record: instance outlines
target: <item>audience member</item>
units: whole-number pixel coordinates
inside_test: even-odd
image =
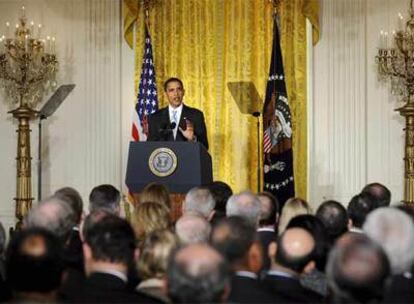
[[[166,277],[168,261],[170,254],[178,245],[178,239],[170,230],[158,230],[149,234],[141,245],[140,254],[137,265],[138,270],[140,277],[142,280],[137,287],[137,290],[150,295],[166,303],[170,302],[167,296],[164,286],[164,281]]]
[[[57,292],[60,285],[63,271],[63,262],[62,258],[63,250],[60,240],[52,233],[42,228],[28,228],[15,234],[8,247],[6,255],[6,272],[8,282],[13,292],[14,298],[14,302],[29,303],[41,303],[39,302],[51,303],[57,301]]]
[[[381,302],[386,288],[386,280],[391,271],[387,257],[380,247],[366,236],[362,234],[346,234],[340,238],[331,252],[327,264],[327,273],[328,283],[331,290],[333,298],[331,302],[336,303],[376,303]]]
[[[259,223],[259,218],[261,210],[261,204],[259,199],[256,195],[249,191],[244,191],[237,194],[232,195],[228,200],[226,208],[226,213],[227,217],[234,216],[239,216],[245,219],[252,225],[257,228]]]
[[[164,205],[158,203],[152,202],[145,202],[138,205],[133,214],[132,221],[137,237],[140,241],[144,240],[148,234],[152,232],[157,230],[168,229],[170,228],[170,220],[169,209]]]
[[[75,213],[69,205],[55,196],[52,196],[40,202],[31,209],[24,221],[24,225],[26,228],[39,227],[50,231],[56,235],[61,241],[64,245],[68,240],[71,234],[73,228],[76,224],[76,217]]]
[[[304,200],[300,198],[291,198],[286,201],[286,202],[282,210],[279,221],[278,232],[279,235],[283,233],[287,225],[292,218],[299,215],[304,214],[309,214],[313,213],[308,203]]]
[[[330,247],[327,233],[324,225],[320,219],[312,215],[300,215],[293,218],[288,224],[287,229],[292,228],[301,228],[309,232],[315,240],[315,248],[313,253],[313,257],[316,267],[312,271],[301,276],[300,280],[302,285],[307,288],[314,291],[323,296],[327,296],[327,283],[325,273],[324,275],[328,251]]]
[[[410,217],[402,211],[395,208],[381,208],[369,214],[363,227],[364,232],[372,239],[382,246],[390,262],[392,274],[401,274],[411,269],[414,261],[414,225]]]
[[[215,210],[213,218],[211,221],[212,223],[213,224],[222,218],[226,217],[226,208],[227,202],[230,196],[234,194],[230,186],[224,182],[220,181],[215,181],[208,185],[208,187],[215,201],[215,205],[214,210]]]
[[[63,187],[65,188],[61,188],[55,192],[54,196],[66,203],[71,207],[75,214],[76,225],[79,229],[79,225],[82,219],[83,213],[83,201],[78,191],[73,188],[69,187]]]
[[[159,203],[165,206],[169,209],[171,209],[171,204],[170,200],[169,191],[165,185],[158,183],[153,182],[144,187],[142,191],[139,195],[139,203],[150,202],[154,202]]]
[[[215,250],[206,244],[192,244],[184,247],[174,252],[171,257],[169,262],[167,274],[167,284],[168,294],[173,303],[224,303],[227,297],[229,290],[228,273],[225,261],[221,255]]]
[[[332,200],[329,200],[322,203],[317,210],[316,217],[320,219],[324,225],[331,244],[332,246],[336,240],[341,236],[348,231],[349,220],[347,211],[343,205],[336,201]]]
[[[78,295],[72,300],[76,302],[93,303],[108,303],[112,302],[123,303],[160,303],[160,301],[138,292],[133,292],[127,289],[128,271],[129,265],[134,261],[137,254],[135,243],[135,235],[133,229],[127,221],[115,215],[109,215],[104,217],[85,231],[85,241],[83,246],[85,261],[85,270],[87,278]]]
[[[351,200],[349,204],[347,209],[350,222],[351,226],[350,231],[357,233],[362,233],[362,227],[368,215],[371,211],[375,209],[374,198],[368,193],[362,193],[354,196]]]
[[[211,220],[214,214],[215,201],[209,189],[206,187],[199,186],[201,187],[196,187],[189,190],[185,197],[182,208],[183,214],[190,213],[194,213],[204,217],[209,221]]]
[[[259,218],[259,228],[257,229],[257,233],[263,249],[263,270],[268,270],[270,267],[270,260],[267,253],[269,244],[277,239],[277,234],[276,230],[278,225],[279,211],[279,204],[275,196],[269,192],[262,192],[257,194],[261,205],[261,210]]]
[[[121,209],[120,205],[121,197],[120,192],[114,186],[107,184],[103,184],[105,185],[100,185],[93,188],[89,196],[89,211],[91,212],[102,209],[106,210],[114,214],[119,216]]]
[[[182,244],[205,243],[209,241],[211,230],[211,226],[209,222],[203,217],[199,215],[195,214],[185,214],[179,218],[175,225],[175,232],[179,239]]]
[[[414,291],[412,287],[414,284],[414,280],[411,271],[414,260],[414,224],[410,216],[406,214],[402,211],[395,208],[380,208],[369,214],[363,227],[366,234],[383,248],[388,258],[393,276],[391,278],[391,285],[386,294],[385,298],[387,303],[413,302],[414,298]]]
[[[80,238],[80,233],[79,228],[83,215],[83,203],[82,199],[80,195],[75,189],[69,187],[65,187],[56,191],[54,195],[61,200],[67,204],[71,207],[73,211],[75,216],[76,224],[72,229],[68,241],[65,245],[64,258],[67,267],[71,267],[83,272],[83,259],[82,242]]]
[[[315,248],[315,241],[310,233],[301,228],[291,228],[284,231],[280,236],[277,243],[271,243],[269,247],[269,254],[272,263],[271,268],[264,281],[265,287],[273,294],[274,302],[287,303],[318,303],[322,301],[322,297],[318,294],[310,290],[303,287],[300,283],[301,276],[312,271],[315,265],[313,259],[313,255]]]
[[[211,239],[212,245],[226,258],[233,273],[231,277],[231,291],[227,302],[240,303],[272,303],[274,302],[270,294],[263,290],[260,285],[258,279],[258,274],[262,268],[262,250],[260,242],[256,238],[256,232],[254,227],[244,219],[236,216],[221,219],[214,227]]]
[[[375,204],[374,208],[383,207],[387,207],[390,205],[391,201],[391,193],[389,189],[385,186],[379,183],[375,182],[376,183],[371,183],[367,185],[362,189],[362,193],[369,193],[374,198]]]

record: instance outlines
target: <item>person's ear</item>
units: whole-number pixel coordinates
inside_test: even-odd
[[[164,277],[162,280],[161,289],[161,293],[165,295],[166,296],[168,296],[168,282],[167,277]]]
[[[304,268],[302,273],[304,274],[308,274],[314,270],[315,268],[315,263],[314,261],[310,261],[309,264],[308,262]]]
[[[227,303],[227,300],[230,294],[231,288],[229,284],[229,282],[227,282],[224,287],[223,293],[221,299],[221,303]]]
[[[213,209],[208,216],[207,221],[210,222],[211,222],[211,221],[213,218],[216,211]]]
[[[271,261],[273,262],[276,256],[277,249],[277,245],[276,242],[272,242],[269,244],[268,251],[268,255]]]
[[[348,230],[350,230],[353,226],[353,222],[350,218],[348,221]]]
[[[261,245],[259,242],[255,241],[250,247],[248,253],[247,259],[249,270],[255,273],[261,272],[260,271],[263,265],[263,254]]]
[[[140,249],[138,248],[137,247],[134,251],[134,261],[137,262],[140,256]]]
[[[85,242],[84,241],[82,245],[83,251],[83,253],[85,260],[90,260],[92,257],[92,251],[89,245]]]

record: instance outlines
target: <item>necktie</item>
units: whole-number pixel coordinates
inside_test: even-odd
[[[176,138],[177,130],[177,124],[178,126],[177,117],[177,110],[173,110],[172,113],[172,122],[176,123],[175,124],[175,127],[173,131],[174,140]]]

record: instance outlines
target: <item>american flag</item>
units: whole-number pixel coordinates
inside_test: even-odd
[[[145,27],[145,39],[144,52],[138,93],[136,106],[133,114],[132,133],[132,141],[146,141],[148,133],[148,116],[158,110],[158,103],[155,71],[152,48],[151,38],[147,27]]]
[[[287,94],[284,72],[282,54],[280,44],[280,36],[277,21],[275,16],[274,21],[272,54],[263,112],[263,128],[264,132],[263,139],[264,163],[264,190],[271,192],[277,197],[282,207],[287,199],[294,196],[293,160],[292,141],[292,119]]]

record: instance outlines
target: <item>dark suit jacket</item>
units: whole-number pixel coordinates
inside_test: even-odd
[[[414,303],[414,278],[409,276],[401,275],[395,275],[391,277],[391,283],[389,287],[385,292],[384,303]]]
[[[265,278],[263,283],[265,288],[272,293],[279,303],[319,303],[323,302],[323,297],[312,291],[302,287],[298,278],[292,278],[281,276],[268,274]]]
[[[275,301],[271,294],[262,288],[259,281],[256,279],[251,278],[234,274],[231,279],[231,291],[229,296],[226,302],[233,303],[275,303]]]
[[[126,283],[122,280],[114,275],[103,273],[93,273],[86,279],[78,296],[75,297],[74,302],[81,303],[162,303],[162,302],[139,292],[134,292],[129,290]]]
[[[173,132],[168,129],[171,124],[169,114],[169,110],[167,106],[150,115],[149,118],[149,130],[148,141],[174,141]],[[196,137],[198,142],[202,143],[207,150],[208,148],[207,132],[203,113],[197,109],[193,108],[183,105],[183,107],[180,119],[179,126],[183,129],[185,129],[186,125],[185,119],[189,120],[193,123],[194,127],[194,133]],[[177,134],[175,141],[187,141],[187,140],[178,129]]]
[[[268,255],[268,248],[270,244],[272,241],[276,242],[277,238],[277,234],[273,231],[263,230],[265,231],[257,231],[256,235],[257,235],[259,239],[263,249],[263,264],[262,271],[266,271],[269,270],[271,263],[270,264],[270,259]]]

